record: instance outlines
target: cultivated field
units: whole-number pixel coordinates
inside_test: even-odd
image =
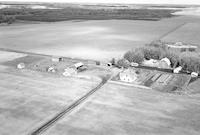
[[[195,44],[199,45],[200,48],[200,37],[199,39],[200,31],[200,24],[198,23],[188,23],[186,24],[177,30],[173,32],[167,36],[162,39],[166,41],[170,41],[174,42],[179,41],[189,43]]]
[[[187,23],[192,22],[192,24],[187,24],[171,34],[171,33],[164,39],[169,40],[175,40],[188,42],[197,43],[199,40],[198,36],[200,32],[199,26],[200,18],[196,17],[188,17],[176,17],[168,19],[164,19],[160,21],[145,21],[137,20],[139,21],[129,20],[113,20],[91,21],[76,21],[58,22],[52,23],[30,24],[16,24],[9,26],[0,26],[0,48],[7,48],[25,51],[35,52],[39,53],[48,54],[59,55],[71,57],[85,58],[103,60],[107,60],[112,58],[110,57],[118,57],[122,56],[124,52],[133,48],[143,45],[161,37],[166,33],[172,30],[178,26],[186,22]]]
[[[25,51],[37,52],[38,53],[59,55],[73,57],[85,58],[105,60],[106,59],[111,59],[111,57],[120,57],[123,53],[132,48],[143,45],[150,42],[155,39],[167,32],[168,30],[172,29],[180,24],[173,22],[166,23],[165,21],[142,21],[120,20],[105,20],[101,21],[95,21],[75,22],[71,21],[67,22],[63,22],[35,24],[28,24],[8,26],[4,26],[0,27],[0,48],[7,48]]]
[[[93,88],[97,86],[100,81],[88,81],[80,79],[70,78],[60,78],[55,76],[51,77],[45,74],[40,73],[28,70],[16,71],[16,69],[12,69],[8,68],[9,69],[0,69],[0,78],[1,76],[0,85],[0,119],[1,117],[0,126],[1,124],[0,131],[1,135],[24,135],[29,133],[36,128],[53,117],[55,115],[75,101],[84,95]]]
[[[107,84],[101,89],[86,102],[80,109],[59,121],[58,123],[44,133],[44,135],[61,135],[65,134],[76,135],[82,134],[81,135],[121,135],[142,135],[146,134],[151,135],[159,135],[163,134],[170,135],[199,135],[200,130],[199,129],[200,124],[199,120],[200,114],[199,115],[200,108],[199,95],[194,96],[192,97],[168,94],[159,92],[152,90],[148,90],[137,88],[117,85],[115,84]]]

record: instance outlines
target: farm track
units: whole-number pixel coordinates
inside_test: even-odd
[[[50,55],[38,53],[29,52],[16,50],[12,49],[4,48],[0,48],[0,51],[12,52],[17,53],[25,54],[35,56],[49,57],[53,57],[56,55]],[[72,60],[77,61],[89,62],[89,61],[93,62],[97,62],[95,60],[87,59],[72,58],[68,57],[58,56],[56,57],[62,57],[63,58]]]
[[[105,75],[107,76],[98,76],[103,80],[98,85],[83,96],[78,99],[75,101],[70,105],[68,105],[65,107],[63,109],[50,119],[41,125],[40,125],[34,129],[29,133],[27,134],[32,135],[36,135],[41,134],[46,131],[46,130],[52,126],[63,117],[65,116],[72,111],[82,103],[88,99],[91,96],[105,84],[106,84],[109,79],[110,79],[110,75]],[[52,57],[54,55],[48,55],[36,53],[21,51],[9,49],[4,48],[0,48],[0,51],[6,51],[8,52],[21,53],[36,56],[48,57]],[[72,58],[64,57],[63,58],[71,59]],[[80,60],[82,61],[86,61],[86,62],[89,60]],[[78,60],[80,59],[76,59],[74,60]],[[38,80],[33,80],[36,81]]]
[[[102,77],[102,81],[101,82],[98,86],[91,90],[82,97],[77,100],[73,103],[65,108],[52,118],[48,121],[37,128],[28,135],[38,135],[44,132],[49,128],[52,126],[63,117],[65,116],[72,111],[78,106],[85,101],[91,96],[99,89],[105,84],[107,83],[107,82],[110,78],[110,76],[105,76],[107,77]]]
[[[179,29],[180,28],[187,24],[186,22],[184,23],[183,23],[177,26],[166,33],[165,33],[158,38],[157,40],[160,40],[172,33]],[[153,42],[153,41],[152,40],[152,42]]]

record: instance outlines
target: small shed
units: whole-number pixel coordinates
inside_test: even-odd
[[[51,66],[47,68],[47,72],[50,72],[55,73],[56,71],[57,70],[53,67]]]
[[[198,77],[198,73],[194,72],[192,72],[191,75],[191,77],[196,78],[194,77]]]
[[[120,71],[119,77],[121,81],[125,82],[129,82],[130,83],[135,81],[138,77],[138,76],[135,70],[127,69],[125,70],[121,72]]]
[[[79,63],[75,63],[74,65],[76,69],[80,68],[81,67],[84,65],[82,62],[77,62]]]
[[[24,69],[25,68],[25,64],[23,63],[19,63],[17,66],[18,69]]]
[[[165,57],[166,58],[164,58],[159,61],[159,65],[158,66],[159,68],[163,68],[166,69],[171,68],[171,63],[169,59]]]
[[[131,61],[130,66],[134,67],[138,67],[140,65],[138,63],[132,62]]]

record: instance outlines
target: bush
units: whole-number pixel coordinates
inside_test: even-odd
[[[129,52],[125,53],[124,58],[125,59],[129,61],[129,62],[133,62],[141,64],[142,63],[144,59],[144,55],[142,51],[140,50],[142,49],[136,49],[135,51],[131,50],[133,51],[127,51]]]
[[[117,61],[117,65],[115,65],[119,67],[122,68],[120,67],[127,68],[131,65],[130,64],[129,61],[125,59],[121,59]]]

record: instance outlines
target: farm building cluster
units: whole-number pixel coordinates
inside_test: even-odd
[[[168,43],[164,44],[166,45],[168,49],[175,51],[182,52],[193,52],[197,51],[198,47],[195,45],[188,44],[181,42],[176,42],[174,43]]]
[[[37,71],[50,73],[59,74],[65,76],[73,76],[88,69],[88,68],[87,64],[84,63],[79,60],[70,59],[62,58],[64,57],[48,56],[50,57],[44,56],[46,57],[40,56],[32,55],[29,55],[15,59],[11,61],[5,62],[4,64],[8,66],[16,66],[17,69],[29,69]]]

